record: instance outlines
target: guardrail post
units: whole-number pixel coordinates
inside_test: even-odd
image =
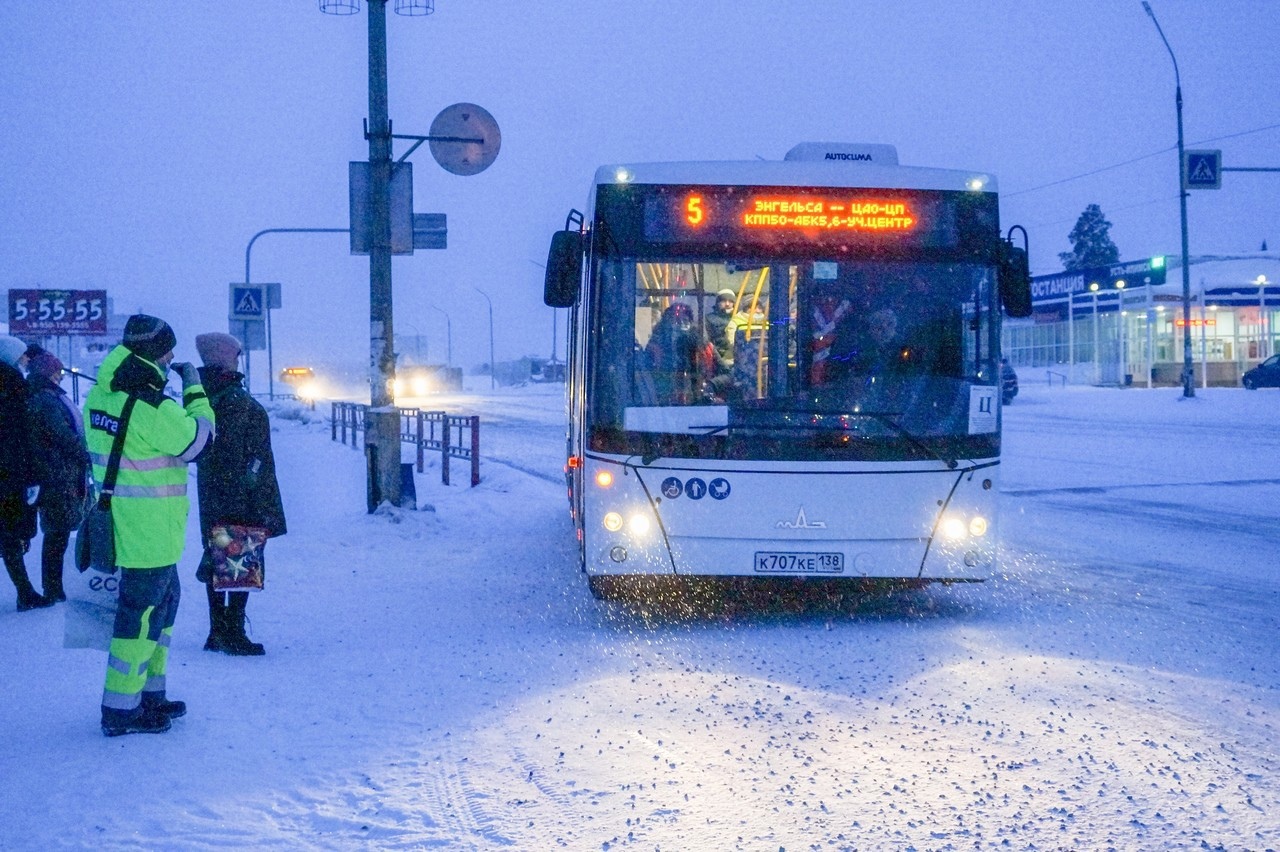
[[[479,449],[479,416],[474,415],[469,418],[470,422],[471,438],[471,487],[477,486],[480,480],[479,469],[480,450]]]
[[[416,414],[416,467],[418,473],[423,473],[425,464],[424,455],[424,413],[419,409]]]
[[[331,440],[337,440],[337,420],[338,402],[331,402]]]
[[[450,484],[449,469],[449,464],[451,431],[447,414],[442,422],[442,483],[446,486]]]

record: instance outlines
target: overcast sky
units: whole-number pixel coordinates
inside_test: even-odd
[[[1056,272],[1074,222],[1087,203],[1101,204],[1124,260],[1180,251],[1173,64],[1140,0],[899,0],[893,3],[844,0],[540,0],[437,0],[434,16],[388,16],[390,111],[396,133],[425,134],[440,109],[463,100],[486,106],[502,127],[502,153],[489,171],[463,179],[440,170],[422,147],[415,155],[415,208],[449,216],[449,248],[394,260],[397,331],[425,334],[433,361],[445,356],[445,312],[451,318],[455,364],[487,361],[486,305],[476,286],[493,296],[499,360],[552,351],[552,314],[541,302],[541,275],[549,237],[572,207],[582,208],[596,165],[624,161],[779,158],[798,140],[894,143],[904,164],[987,170],[1000,179],[1002,224],[1028,227],[1034,273]],[[77,0],[0,5],[0,271],[3,287],[106,288],[121,312],[142,309],[172,319],[190,357],[195,332],[226,329],[227,283],[243,280],[246,243],[262,228],[348,227],[347,161],[367,158],[367,16],[324,16],[314,0],[226,0],[176,3],[153,0]],[[1225,166],[1280,166],[1280,10],[1274,0],[1151,0],[1182,71],[1186,144],[1222,149]],[[271,235],[253,247],[253,278],[283,283],[284,309],[273,316],[275,365],[340,360],[362,366],[368,353],[368,262],[348,254],[345,235]],[[1280,173],[1226,173],[1222,189],[1190,196],[1191,254],[1280,250]]]

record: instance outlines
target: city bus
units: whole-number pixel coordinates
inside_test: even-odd
[[[984,172],[901,166],[891,145],[800,143],[780,161],[637,163],[598,168],[584,214],[574,210],[552,240],[544,286],[546,305],[569,309],[566,480],[580,563],[594,595],[607,598],[654,578],[796,578],[924,585],[984,580],[995,570],[1001,424],[1000,315],[1028,316],[1031,306],[1025,230],[1015,226],[1002,238],[995,178]]]

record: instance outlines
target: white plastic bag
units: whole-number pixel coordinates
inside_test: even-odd
[[[114,624],[118,601],[120,574],[107,574],[94,570],[66,572],[64,587],[67,600],[64,606],[64,648],[89,648],[105,651],[109,649],[114,630]]]

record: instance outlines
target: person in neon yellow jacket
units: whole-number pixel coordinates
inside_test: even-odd
[[[101,485],[127,402],[132,399],[118,475],[110,503],[115,535],[116,564],[120,570],[119,601],[109,653],[102,704],[102,731],[108,736],[169,730],[172,719],[185,714],[185,703],[166,699],[166,673],[169,647],[180,596],[177,565],[183,551],[189,508],[187,467],[212,443],[215,417],[193,364],[173,364],[183,381],[182,405],[163,394],[177,339],[169,325],[156,317],[139,314],[129,317],[122,342],[104,359],[85,404],[86,436],[96,482]]]

